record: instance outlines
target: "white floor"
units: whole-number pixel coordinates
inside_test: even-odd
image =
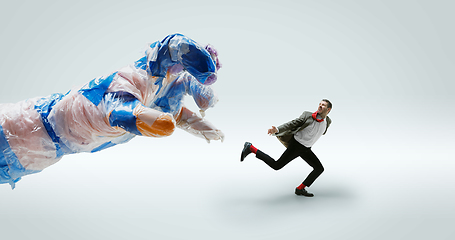
[[[68,156],[55,165],[40,173],[23,178],[12,192],[7,185],[0,185],[2,207],[0,211],[2,235],[6,239],[151,239],[318,239],[452,239],[455,235],[453,227],[455,216],[453,185],[453,167],[448,158],[430,161],[418,158],[412,159],[382,158],[383,153],[356,149],[335,148],[325,153],[322,146],[314,147],[327,169],[309,190],[315,194],[314,199],[294,195],[293,190],[311,169],[302,161],[297,159],[279,171],[274,171],[251,155],[243,163],[239,163],[239,153],[243,144],[239,137],[227,138],[225,142],[207,144],[202,140],[188,143],[185,133],[178,133],[170,138],[160,139],[138,138],[127,144],[94,154],[81,154]],[[270,150],[270,155],[278,157],[283,147],[274,138],[266,136],[257,147]],[[320,144],[332,144],[328,134]],[[336,138],[335,128],[331,138]]]

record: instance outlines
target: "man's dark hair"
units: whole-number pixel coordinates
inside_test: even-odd
[[[332,103],[327,99],[325,99],[321,100],[327,103],[327,107],[330,108],[332,108]]]

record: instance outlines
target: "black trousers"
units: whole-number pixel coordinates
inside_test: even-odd
[[[304,146],[298,142],[292,137],[288,147],[278,160],[275,160],[263,152],[258,150],[255,156],[263,161],[274,170],[278,170],[282,168],[297,157],[300,157],[308,163],[313,169],[313,170],[307,177],[303,182],[304,185],[309,187],[322,173],[325,170],[320,161],[310,148]]]

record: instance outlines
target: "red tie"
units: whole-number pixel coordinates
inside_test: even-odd
[[[321,122],[325,120],[323,119],[317,119],[317,111],[312,114],[312,118],[318,122]]]

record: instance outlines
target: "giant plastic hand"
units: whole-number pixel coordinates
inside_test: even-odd
[[[180,34],[168,35],[164,40],[153,43],[146,51],[145,56],[130,66],[125,67],[107,76],[94,79],[78,90],[73,90],[65,94],[54,94],[47,97],[30,99],[14,104],[0,104],[0,183],[8,183],[14,188],[15,184],[22,176],[38,172],[60,160],[63,155],[81,152],[94,152],[126,142],[137,136],[162,137],[172,135],[176,126],[207,140],[223,140],[224,134],[203,118],[198,116],[183,106],[183,97],[187,94],[191,95],[202,112],[213,106],[218,100],[210,85],[217,80],[217,71],[220,67],[216,51],[211,47],[204,48],[186,36]]]

